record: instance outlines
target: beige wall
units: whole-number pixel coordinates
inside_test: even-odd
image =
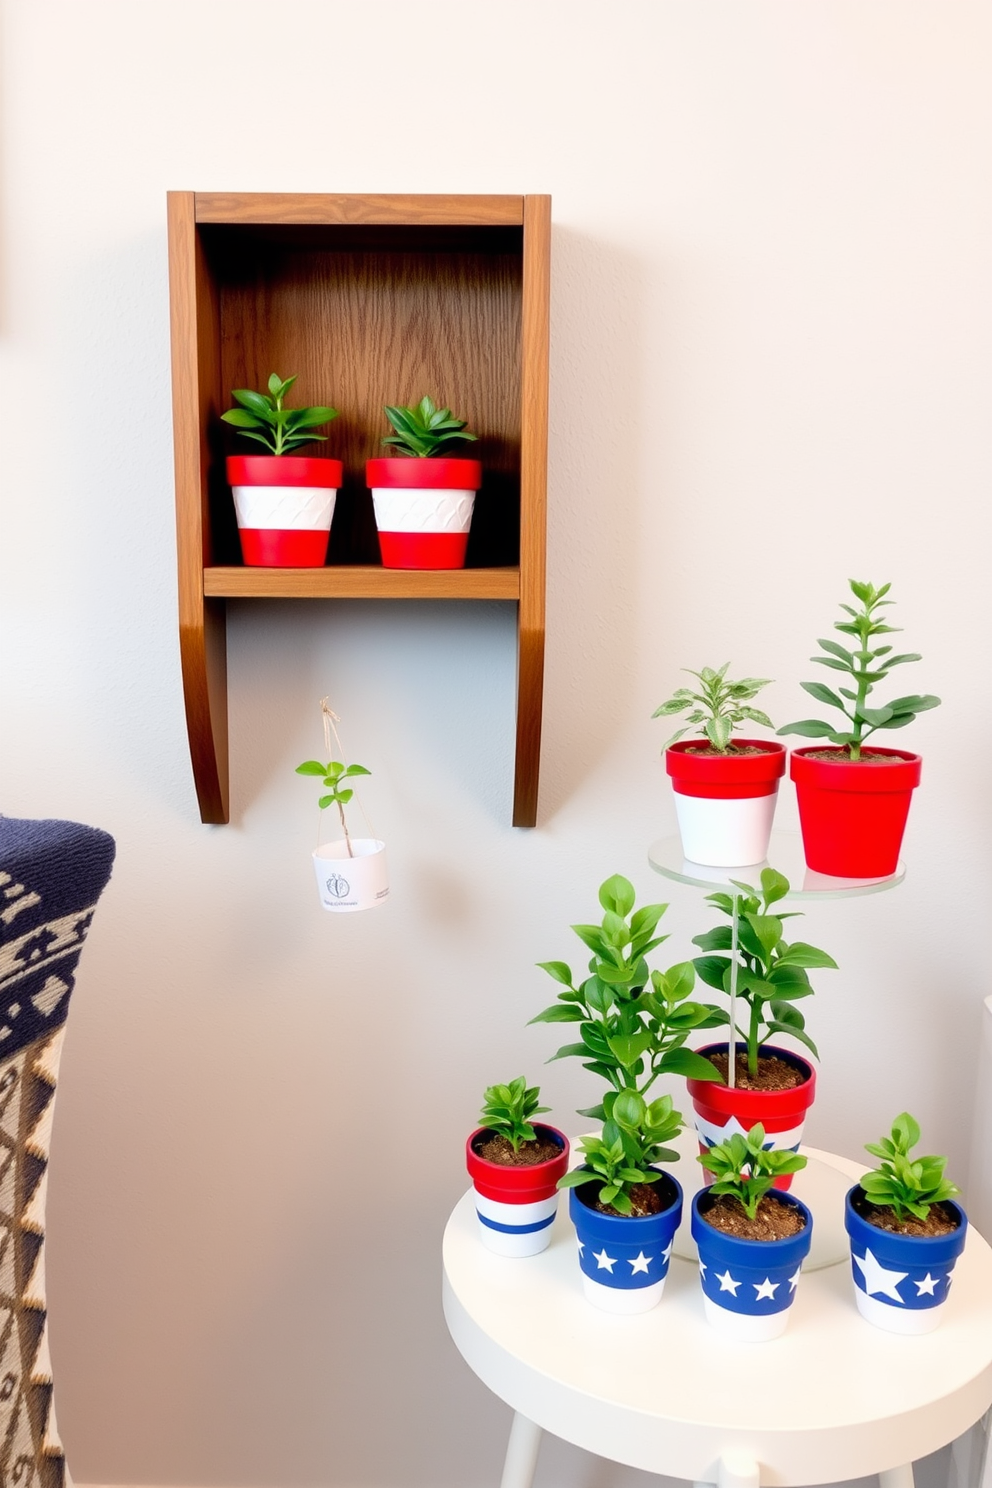
[[[120,857],[84,962],[64,1064],[51,1203],[51,1292],[60,1417],[76,1480],[107,1483],[467,1488],[493,1485],[507,1417],[455,1357],[440,1320],[438,1240],[463,1184],[460,1147],[485,1082],[540,1069],[555,1036],[524,1025],[549,995],[535,960],[574,954],[568,923],[593,915],[599,879],[620,869],[646,894],[670,898],[671,960],[709,920],[689,890],[666,890],[646,867],[646,846],[674,827],[650,714],[687,666],[722,662],[777,678],[768,705],[779,720],[803,715],[798,683],[851,574],[894,581],[908,646],[926,653],[912,682],[947,699],[911,733],[927,760],[906,849],[911,873],[898,893],[810,911],[804,932],[840,961],[811,1014],[824,1062],[810,1138],[852,1154],[907,1104],[963,1172],[987,950],[990,183],[989,11],[985,4],[926,0],[502,0],[502,4],[228,0],[5,0],[0,275],[4,810],[15,815],[70,815],[113,831]],[[234,823],[220,830],[199,825],[186,753],[176,644],[164,210],[166,189],[551,191],[555,216],[548,665],[541,826],[530,834],[509,828],[513,681],[512,616],[501,606],[232,605],[230,649]],[[376,772],[365,799],[391,850],[395,899],[382,913],[339,920],[320,914],[310,876],[312,798],[292,766],[319,748],[316,701],[331,693],[347,745]],[[542,1075],[557,1116],[574,1133],[591,1077],[555,1064]],[[617,1471],[553,1448],[541,1482],[615,1483]]]

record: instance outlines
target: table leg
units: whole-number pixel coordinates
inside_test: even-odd
[[[717,1473],[716,1488],[760,1488],[760,1467],[748,1452],[737,1449],[729,1449],[721,1457],[717,1465]],[[695,1483],[693,1488],[713,1488],[712,1484]]]
[[[541,1428],[519,1412],[515,1412],[511,1426],[500,1488],[531,1488],[533,1481],[542,1433]]]
[[[901,1466],[888,1470],[879,1473],[879,1488],[914,1488],[914,1475],[912,1463],[908,1463]]]

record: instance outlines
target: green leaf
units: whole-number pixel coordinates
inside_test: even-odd
[[[335,802],[336,796],[332,794],[319,797],[318,805],[321,810],[325,809]]]
[[[614,913],[621,917],[626,917],[633,908],[636,897],[632,884],[620,874],[612,876],[601,885],[599,892],[599,902],[605,911]]]
[[[843,712],[844,706],[842,699],[831,689],[824,684],[813,682],[801,682],[800,686],[816,700],[841,709]]]
[[[222,420],[231,425],[240,429],[255,429],[265,427],[262,422],[246,410],[240,409],[232,409],[221,415]]]
[[[327,771],[327,767],[319,762],[313,760],[305,762],[296,768],[296,773],[303,775],[318,776],[322,777],[326,775]]]
[[[572,986],[572,974],[570,969],[565,963],[558,961],[550,961],[543,963],[537,963],[538,967],[546,971],[556,981],[568,987]]]
[[[653,1043],[653,1036],[648,1032],[644,1031],[636,1034],[625,1035],[621,1034],[608,1039],[609,1048],[620,1063],[626,1069],[630,1069]]]
[[[357,764],[351,764],[344,770],[344,775],[348,777],[360,776],[368,776],[372,773],[366,768]]]
[[[795,942],[788,946],[778,958],[778,965],[804,968],[837,969],[837,964],[829,954],[817,948],[802,942]]]
[[[275,411],[269,400],[263,395],[248,389],[232,390],[232,398],[243,407],[256,416],[266,425],[272,425],[275,421]]]
[[[529,1020],[528,1026],[535,1023],[552,1023],[581,1022],[585,1020],[586,1015],[582,1009],[570,1004],[556,1003]]]
[[[800,721],[777,729],[777,735],[795,734],[805,737],[817,738],[830,735],[833,731],[834,725],[820,720],[813,719]]]
[[[671,1050],[664,1054],[659,1064],[659,1069],[663,1072],[700,1080],[720,1080],[721,1076],[709,1060],[694,1051],[682,1048]]]

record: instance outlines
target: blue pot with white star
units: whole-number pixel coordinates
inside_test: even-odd
[[[694,1196],[691,1214],[691,1234],[698,1248],[700,1277],[706,1317],[712,1328],[728,1336],[748,1342],[766,1341],[780,1336],[785,1330],[800,1277],[802,1264],[810,1249],[813,1221],[810,1210],[792,1194],[773,1190],[766,1196],[773,1202],[800,1212],[806,1222],[799,1233],[777,1240],[751,1240],[723,1233],[705,1219],[705,1211],[714,1201],[707,1187]]]
[[[670,1174],[665,1173],[653,1187],[662,1201],[662,1209],[655,1214],[622,1216],[604,1213],[593,1207],[602,1186],[601,1178],[569,1190],[569,1212],[577,1233],[579,1261],[586,1300],[603,1310],[619,1314],[639,1314],[650,1310],[660,1302],[669,1267],[674,1236],[682,1219],[683,1197],[681,1186]]]
[[[957,1219],[956,1229],[944,1235],[903,1235],[872,1225],[863,1212],[871,1206],[859,1184],[846,1194],[845,1225],[850,1239],[855,1296],[859,1312],[874,1325],[891,1332],[916,1335],[930,1332],[940,1326],[955,1264],[964,1247],[968,1222],[963,1208],[948,1199],[939,1206]]]

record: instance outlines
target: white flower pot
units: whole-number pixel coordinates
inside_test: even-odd
[[[386,901],[390,892],[384,842],[375,839],[351,838],[352,857],[348,855],[348,845],[344,839],[321,845],[313,851],[313,858],[321,904],[328,912],[347,913],[376,907]]]

